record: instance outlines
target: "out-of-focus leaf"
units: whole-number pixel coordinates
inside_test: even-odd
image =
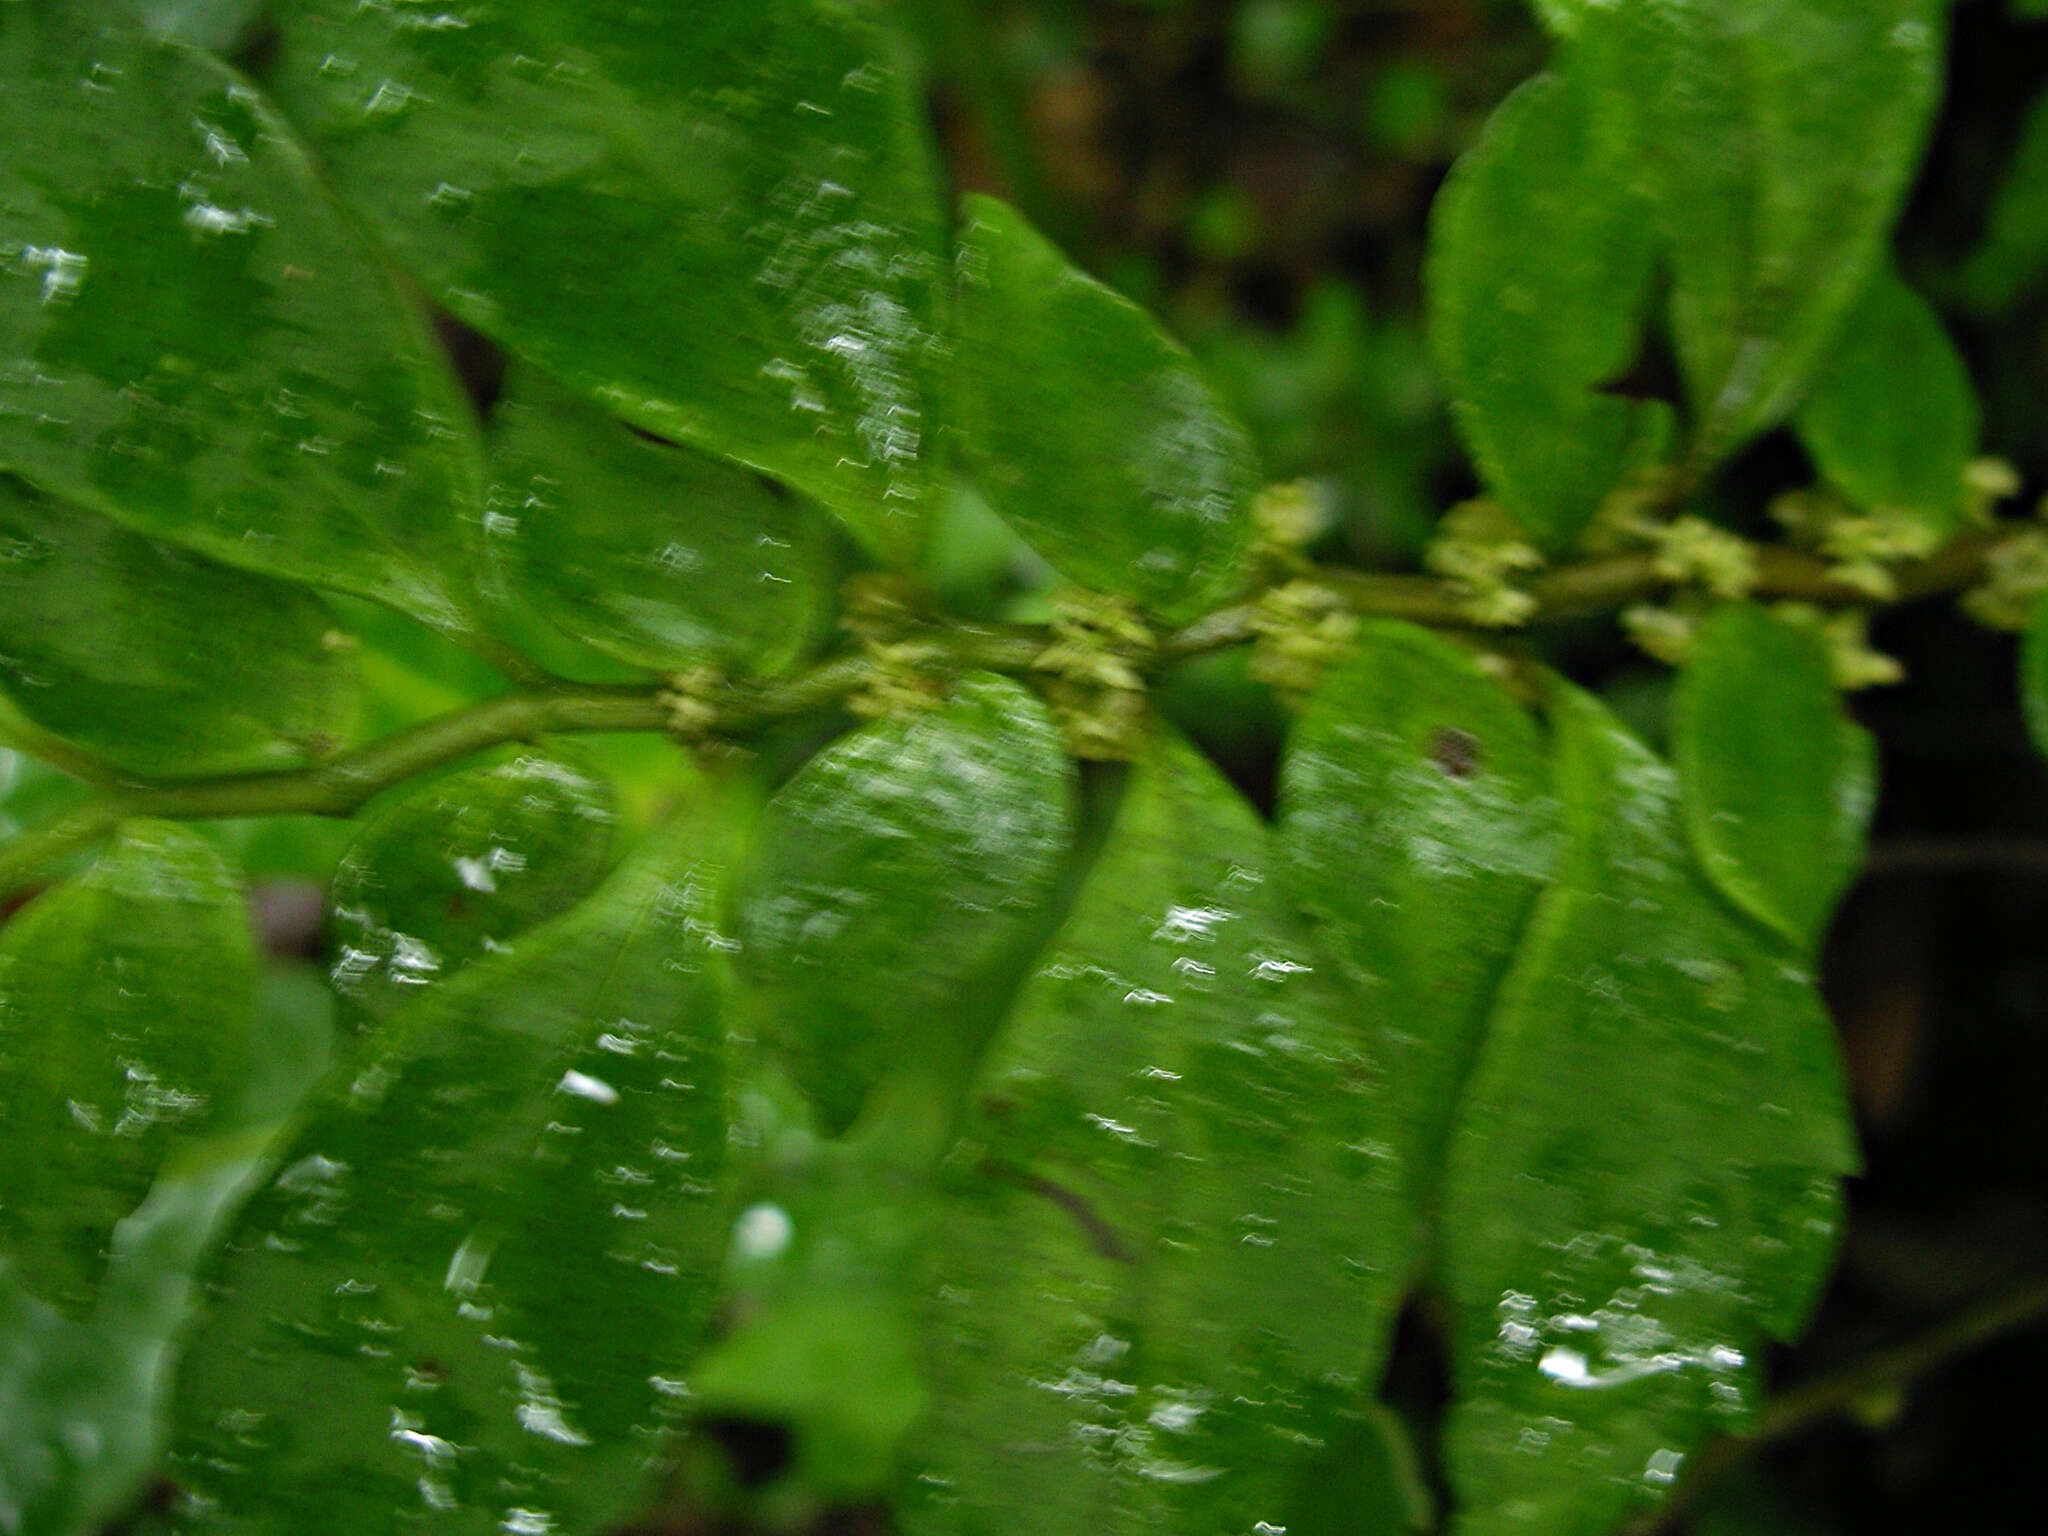
[[[1941,83],[1947,0],[1661,0],[1581,8],[1566,67],[1585,85],[1589,107],[1655,197],[1669,252],[1673,333],[1693,412],[1697,451],[1722,456],[1786,416],[1829,351],[1840,323],[1881,261],[1887,235],[1918,160]]]
[[[2018,132],[1984,236],[1961,273],[1963,295],[1980,311],[1994,314],[2008,308],[2048,270],[2048,89],[2044,89],[2030,105]]]
[[[984,1062],[968,1127],[948,1160],[950,1202],[929,1245],[934,1294],[932,1408],[911,1442],[919,1507],[906,1529],[970,1536],[1014,1530],[1021,1510],[1040,1534],[1247,1530],[1282,1526],[1312,1447],[1342,1428],[1342,1406],[1377,1375],[1410,1259],[1387,1103],[1331,988],[1313,966],[1279,887],[1266,829],[1223,777],[1179,739],[1160,737],[1135,766],[1115,823],[1074,908]]]
[[[756,991],[762,1037],[835,1131],[849,1126],[871,1088],[893,1065],[927,1061],[939,1076],[966,1069],[1007,1002],[986,984],[988,971],[1031,924],[1050,892],[1074,832],[1073,775],[1056,728],[1037,699],[1012,681],[978,674],[963,681],[944,705],[906,720],[874,722],[823,751],[772,798],[761,835],[759,862],[739,912],[743,959]]]
[[[0,1266],[0,1475],[0,1509],[21,1536],[59,1536],[109,1528],[132,1507],[162,1454],[168,1392],[197,1288],[195,1276],[238,1202],[264,1172],[267,1143],[328,1064],[332,1041],[333,996],[310,969],[269,971],[259,980],[247,1079],[223,1099],[206,1135],[182,1143],[140,1207],[114,1228],[104,1279],[91,1314],[75,1321],[27,1293],[16,1274]]]
[[[1595,1536],[1665,1492],[1712,1433],[1743,1428],[1758,1398],[1758,1350],[1801,1326],[1831,1261],[1842,1218],[1839,1179],[1857,1164],[1833,1037],[1810,974],[1781,942],[1727,908],[1694,867],[1684,843],[1675,776],[1586,696],[1559,684],[1553,700],[1558,788],[1566,807],[1566,845],[1558,879],[1542,896],[1500,995],[1461,1107],[1445,1176],[1442,1277],[1452,1309],[1453,1402],[1444,1445],[1462,1533]]]
[[[85,786],[22,752],[0,748],[0,840],[10,839],[31,828],[50,822],[84,795]],[[0,738],[5,736],[5,722],[0,720]]]
[[[1319,1451],[1305,1462],[1285,1514],[1284,1528],[1289,1536],[1408,1536],[1437,1529],[1435,1501],[1408,1428],[1399,1415],[1376,1401],[1353,1406]]]
[[[220,64],[175,44],[92,32],[59,8],[12,6],[0,22],[0,201],[9,212],[0,258],[0,464],[42,488],[231,565],[375,597],[446,629],[461,627],[469,604],[461,528],[480,500],[480,453],[468,412],[429,334],[345,216],[332,205],[285,126],[247,83]]]
[[[1887,264],[1880,267],[1845,320],[1835,346],[1796,415],[1797,431],[1821,473],[1860,506],[1901,512],[1924,524],[1937,540],[1954,532],[1964,505],[1964,472],[1977,447],[1981,408],[1966,366],[1934,309]]]
[[[728,1257],[726,1308],[738,1323],[692,1364],[689,1385],[700,1416],[781,1425],[794,1440],[787,1476],[815,1497],[847,1501],[883,1495],[894,1477],[900,1444],[925,1403],[919,1346],[918,1263],[929,1237],[930,1185],[856,1141],[824,1144],[804,1166],[779,1171],[735,1221]]]
[[[633,665],[677,671],[706,665],[737,673],[774,672],[793,660],[815,635],[829,599],[823,523],[813,510],[759,476],[696,450],[654,442],[571,395],[531,368],[520,369],[493,411],[492,491],[485,525],[495,561],[515,599],[530,605],[564,633]]]
[[[1076,269],[1007,204],[977,195],[963,207],[960,298],[962,415],[976,477],[991,506],[1070,581],[1127,596],[1169,621],[1192,617],[1229,588],[1250,528],[1247,510],[1260,481],[1254,445],[1185,352],[1140,309]]]
[[[143,775],[188,775],[291,766],[339,747],[352,727],[359,701],[349,640],[319,598],[301,587],[215,564],[180,548],[135,534],[91,511],[57,502],[0,475],[0,687],[31,721],[112,766]]]
[[[1428,276],[1431,343],[1452,393],[1456,419],[1490,492],[1531,536],[1553,552],[1570,546],[1607,493],[1668,434],[1669,411],[1661,402],[1632,400],[1597,389],[1626,370],[1638,351],[1643,304],[1656,250],[1654,208],[1599,137],[1573,78],[1544,75],[1526,84],[1496,112],[1483,138],[1458,163],[1432,209]]]
[[[2037,752],[2048,758],[2048,600],[2038,606],[2021,642],[2020,669],[2020,703],[2027,730]]]
[[[446,27],[415,7],[307,0],[277,9],[278,45],[270,76],[284,107],[316,144],[342,198],[367,216],[398,257],[449,309],[641,427],[758,466],[823,501],[879,554],[905,555],[915,543],[935,440],[931,382],[946,274],[944,209],[915,94],[886,34],[859,7],[828,0],[699,0],[684,17],[670,10],[539,0],[465,13]]]
[[[264,4],[264,0],[128,0],[128,5],[142,25],[156,34],[179,39],[215,54],[225,54],[246,37]]]
[[[180,1375],[172,1476],[186,1491],[188,1529],[335,1536],[411,1520],[425,1529],[599,1531],[634,1510],[683,1398],[682,1371],[704,1320],[726,1227],[718,1194],[727,1133],[724,1041],[713,917],[726,849],[717,813],[700,810],[665,827],[588,902],[431,992],[388,1025],[353,1071],[319,1094],[278,1175],[245,1211],[216,1280],[215,1307]]]
[[[596,886],[605,869],[615,813],[604,785],[565,760],[535,752],[496,766],[466,770],[390,806],[366,825],[340,862],[329,895],[331,937],[336,951],[331,980],[339,993],[375,1019],[385,1018],[424,988],[488,953],[504,950],[519,932],[572,906]]]
[[[196,833],[165,823],[132,822],[86,873],[42,895],[0,928],[0,1253],[21,1283],[74,1316],[85,1311],[105,1270],[107,1246],[114,1224],[134,1210],[178,1141],[206,1128],[246,1077],[254,960],[248,922],[235,880],[212,846]]]
[[[1367,625],[1356,657],[1329,675],[1299,715],[1282,769],[1280,838],[1292,891],[1348,989],[1361,1031],[1386,1063],[1407,1197],[1418,1218],[1429,1206],[1452,1109],[1475,1050],[1485,1011],[1555,854],[1557,817],[1544,752],[1533,718],[1468,653],[1429,632],[1402,623]]]
[[[1821,634],[1749,605],[1728,605],[1709,617],[1679,678],[1673,713],[1673,752],[1682,785],[1685,828],[1693,851],[1710,878],[1735,905],[1775,929],[1805,953],[1815,950],[1838,898],[1859,866],[1876,793],[1876,752],[1872,736],[1845,716],[1832,680],[1828,648]]]

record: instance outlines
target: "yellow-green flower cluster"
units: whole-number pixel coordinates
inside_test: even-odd
[[[1437,535],[1423,557],[1426,568],[1452,585],[1462,619],[1482,628],[1512,628],[1528,622],[1538,611],[1538,601],[1517,582],[1544,565],[1543,556],[1495,502],[1474,499],[1451,509],[1443,519]]]

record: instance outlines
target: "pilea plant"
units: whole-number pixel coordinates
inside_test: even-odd
[[[1714,1442],[1755,1432],[1766,1348],[1798,1334],[1829,1271],[1856,1149],[1814,957],[1865,846],[1875,754],[1837,692],[1890,678],[1863,625],[1874,608],[1939,592],[2019,628],[2048,579],[2048,535],[1999,511],[2014,477],[1980,452],[1971,378],[1888,246],[1943,80],[1943,0],[1541,0],[1550,64],[1500,104],[1435,201],[1426,270],[1429,344],[1482,489],[1445,513],[1417,572],[1332,560],[1313,486],[1265,484],[1251,435],[1183,348],[1000,200],[954,195],[927,139],[912,21],[857,0],[192,2],[0,3],[0,741],[0,1405],[0,1533],[89,1531],[159,1487],[150,1519],[180,1531],[596,1533],[723,1514],[790,1529],[823,1503],[914,1533],[1600,1533],[1650,1519]],[[1214,764],[1174,688],[1227,655],[1290,717],[1269,818]],[[1555,621],[1612,614],[1678,677],[1654,744],[1556,666]],[[1375,1400],[1404,1305],[1441,1333],[1451,1398],[1428,1437]],[[1745,446],[1789,429],[1816,482],[1747,506],[1723,472]],[[286,961],[306,880],[322,882],[318,967]],[[1666,399],[1625,382],[1667,344],[1680,382]],[[2035,645],[2029,698],[2048,720],[2048,642]]]

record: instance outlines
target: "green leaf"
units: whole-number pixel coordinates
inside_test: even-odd
[[[0,929],[0,1216],[0,1250],[26,1285],[73,1315],[85,1310],[105,1270],[107,1246],[114,1225],[137,1206],[178,1141],[206,1128],[247,1075],[254,958],[247,918],[236,881],[209,843],[193,832],[165,823],[131,822],[88,872],[40,896]]]
[[[1532,5],[1546,29],[1557,37],[1568,38],[1576,32],[1585,12],[1600,4],[1602,0],[1531,0]]]
[[[1458,163],[1432,208],[1428,272],[1430,342],[1451,392],[1457,423],[1481,470],[1487,489],[1538,542],[1553,552],[1568,547],[1624,473],[1659,449],[1670,425],[1666,406],[1599,392],[1598,386],[1625,373],[1638,351],[1643,307],[1655,253],[1653,209],[1598,138],[1575,81],[1547,74],[1525,84],[1495,113],[1484,136]]]
[[[1980,312],[1994,314],[2007,310],[2048,271],[2048,90],[2041,91],[2028,108],[2006,166],[1986,231],[1961,273],[1962,292]]]
[[[1947,0],[1662,0],[1583,9],[1567,66],[1589,89],[1589,101],[1657,201],[1661,230],[1670,244],[1673,334],[1692,405],[1697,452],[1718,458],[1782,419],[1796,403],[1874,270],[1920,154],[1941,83]]]
[[[1402,1417],[1379,1402],[1353,1404],[1323,1447],[1305,1463],[1283,1520],[1287,1536],[1407,1536],[1438,1530],[1434,1499],[1422,1461]]]
[[[476,516],[481,462],[469,413],[431,339],[362,239],[328,199],[286,128],[246,82],[218,63],[174,44],[84,32],[13,4],[0,24],[0,204],[8,208],[6,244],[0,247],[0,465],[48,491],[231,565],[375,597],[444,628],[460,628],[467,603],[461,519]]]
[[[84,508],[60,504],[0,475],[0,684],[15,707],[40,726],[116,768],[143,775],[191,775],[294,766],[339,747],[352,728],[359,703],[352,655],[331,611],[304,588],[224,567],[171,545],[136,535]]]
[[[22,752],[0,748],[0,843],[48,822],[72,807],[83,794],[85,786]],[[5,892],[0,892],[0,912],[4,912]],[[4,723],[0,723],[0,734],[4,734]]]
[[[948,1161],[952,1198],[933,1241],[933,1407],[911,1442],[922,1503],[906,1530],[968,1536],[1017,1530],[1020,1510],[1038,1534],[1253,1530],[1283,1525],[1314,1446],[1346,1428],[1344,1410],[1378,1374],[1409,1261],[1387,1105],[1332,990],[1313,966],[1280,888],[1267,830],[1221,774],[1178,738],[1158,737],[1135,765],[1111,831],[1072,911],[984,1062],[971,1123]]]
[[[1254,445],[1183,348],[1166,336],[1144,311],[1076,269],[1010,206],[978,195],[963,204],[960,300],[962,412],[969,453],[982,491],[995,511],[1019,530],[1045,559],[1072,582],[1129,597],[1170,622],[1193,617],[1232,586],[1249,530],[1248,508],[1260,480]]]
[[[1827,644],[1818,631],[1741,604],[1721,607],[1706,621],[1680,677],[1674,702],[1673,751],[1682,784],[1685,830],[1700,865],[1727,898],[1810,954],[1817,948],[1836,903],[1860,865],[1877,790],[1874,739],[1845,715],[1833,681]]]
[[[2020,702],[2027,731],[2037,753],[2048,758],[2048,599],[2036,605],[2032,619],[2022,637],[2020,653]]]
[[[532,607],[563,632],[629,664],[675,671],[706,665],[741,674],[775,672],[799,656],[818,631],[830,597],[824,526],[810,507],[744,469],[691,449],[655,442],[576,398],[530,367],[519,369],[493,411],[492,491],[485,524],[494,560],[514,598]]]
[[[897,1470],[899,1447],[924,1406],[915,1278],[929,1236],[931,1200],[922,1170],[910,1177],[863,1142],[842,1141],[815,1147],[815,1159],[794,1169],[779,1169],[734,1223],[722,1308],[737,1324],[692,1364],[689,1386],[700,1418],[726,1417],[784,1426],[794,1439],[787,1479],[816,1498],[837,1502],[876,1498],[887,1491]]]
[[[596,886],[605,869],[615,814],[605,785],[561,758],[535,753],[498,765],[467,770],[388,806],[364,827],[342,859],[329,892],[329,924],[335,955],[331,979],[337,991],[375,1020],[385,1018],[421,991],[488,953],[504,950],[523,929],[573,906]]]
[[[1936,312],[1888,263],[1879,268],[1843,324],[1839,339],[1795,417],[1799,435],[1822,474],[1861,507],[1897,511],[1923,524],[1936,541],[1956,531],[1964,504],[1964,473],[1979,444],[1980,408],[1968,370]]]
[[[826,748],[771,799],[762,830],[758,862],[738,913],[743,957],[756,994],[761,1036],[835,1131],[848,1127],[875,1083],[896,1065],[923,1062],[938,1080],[963,1074],[1009,1000],[986,982],[1049,897],[1074,834],[1074,777],[1055,725],[1035,697],[1011,681],[979,673],[961,682],[945,705],[904,720],[877,721]]]
[[[1781,944],[1724,906],[1694,867],[1684,844],[1675,776],[1588,697],[1559,684],[1552,713],[1568,835],[1558,880],[1542,896],[1500,995],[1460,1111],[1443,1192],[1444,1284],[1452,1309],[1453,1402],[1444,1445],[1463,1535],[1595,1536],[1664,1493],[1710,1433],[1744,1429],[1757,1400],[1759,1347],[1800,1327],[1831,1262],[1842,1219],[1839,1180],[1857,1164],[1833,1037],[1810,975]]]
[[[934,445],[932,378],[946,272],[944,206],[912,83],[863,7],[823,0],[700,0],[683,25],[670,10],[543,0],[464,13],[461,26],[432,26],[410,8],[362,7],[353,0],[309,0],[277,8],[278,46],[270,77],[286,110],[315,142],[342,198],[369,219],[402,263],[457,315],[647,430],[752,464],[815,496],[880,555],[907,556],[916,540]]]
[[[225,55],[247,36],[264,5],[264,0],[128,0],[128,6],[147,30],[163,36],[177,38],[209,52]]]
[[[1317,937],[1347,987],[1360,1031],[1387,1066],[1407,1199],[1418,1218],[1429,1208],[1455,1097],[1472,1059],[1485,1010],[1555,854],[1558,813],[1534,720],[1467,652],[1429,632],[1400,623],[1366,625],[1356,657],[1327,677],[1299,715],[1281,773],[1280,840],[1294,897],[1317,925]]]
[[[325,1069],[331,1051],[334,998],[310,967],[271,968],[258,981],[247,1077],[222,1096],[205,1132],[182,1140],[141,1205],[113,1229],[105,1274],[90,1314],[74,1320],[28,1293],[17,1275],[0,1266],[0,1498],[12,1528],[26,1536],[59,1536],[110,1528],[133,1511],[163,1451],[166,1399],[198,1289],[196,1275],[243,1196],[270,1170],[263,1157],[268,1140]]]
[[[173,1476],[188,1492],[194,1529],[349,1536],[401,1520],[441,1530],[546,1529],[571,1536],[608,1528],[638,1505],[663,1433],[682,1409],[682,1372],[705,1318],[726,1227],[718,1194],[727,1133],[725,1054],[714,908],[726,853],[718,812],[700,807],[661,830],[588,902],[424,996],[382,1032],[352,1070],[321,1092],[275,1179],[245,1211],[217,1276],[214,1311],[190,1351],[180,1380]]]

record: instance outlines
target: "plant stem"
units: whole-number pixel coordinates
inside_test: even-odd
[[[1874,1395],[1904,1389],[1931,1371],[2005,1335],[2048,1321],[2048,1280],[2040,1280],[1967,1311],[1908,1343],[1870,1355],[1847,1369],[1786,1392],[1766,1405],[1750,1433],[1716,1442],[1699,1459],[1692,1472],[1664,1504],[1628,1527],[1624,1536],[1661,1536],[1675,1529],[1695,1509],[1707,1488],[1728,1470],[1768,1445],[1794,1437],[1840,1416]]]
[[[48,825],[0,846],[0,896],[22,888],[49,864],[135,816],[186,819],[275,815],[353,816],[373,797],[409,779],[506,743],[573,731],[665,731],[672,722],[664,687],[579,687],[553,684],[494,698],[417,725],[305,769],[158,783],[121,782],[67,747],[60,768],[101,784],[103,794]],[[710,715],[697,729],[707,736],[743,737],[779,720],[828,709],[874,680],[874,661],[854,652],[829,659],[796,677],[761,685],[728,685],[703,701]],[[1600,557],[1544,572],[1530,586],[1540,622],[1596,612],[1658,595],[1673,585],[1645,552]],[[1315,578],[1339,592],[1357,613],[1449,628],[1471,628],[1460,594],[1450,583],[1422,575],[1323,570]],[[1047,628],[982,626],[929,630],[900,648],[917,664],[943,671],[976,669],[1025,674],[1035,669],[1054,639]],[[1868,602],[1867,595],[1833,581],[1825,560],[1796,550],[1761,549],[1756,596],[1823,603]],[[1260,634],[1261,610],[1257,602],[1242,602],[1212,613],[1163,638],[1150,660],[1154,669],[1253,641]],[[1969,584],[2010,530],[1972,533],[1897,575],[1901,602]]]

